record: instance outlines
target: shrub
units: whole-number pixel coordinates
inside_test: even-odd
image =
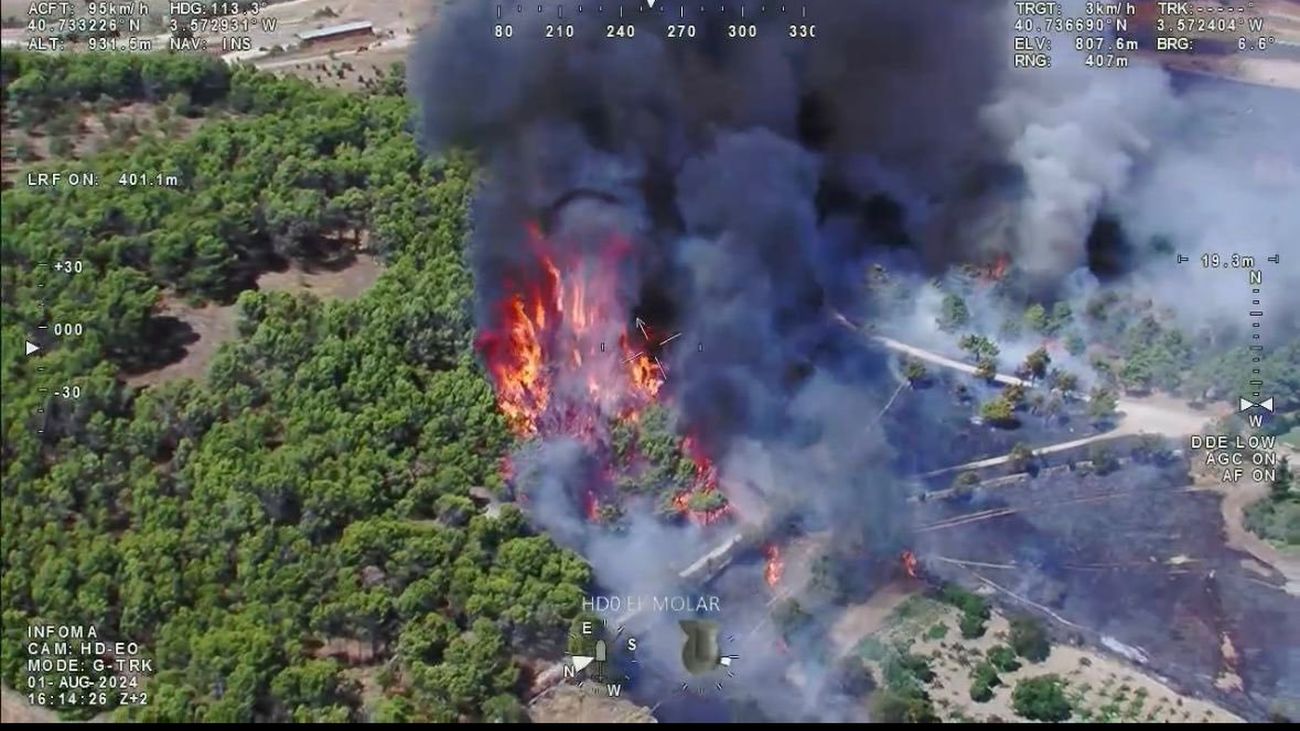
[[[977,615],[967,614],[963,614],[958,626],[964,639],[975,639],[983,636],[986,630],[985,620]]]
[[[988,660],[999,670],[1005,672],[1013,672],[1021,667],[1021,663],[1017,660],[1015,651],[1011,648],[1005,645],[999,645],[992,648],[988,651]]]
[[[940,721],[928,696],[924,694],[902,694],[889,690],[883,690],[876,693],[872,700],[871,709],[872,720],[879,723],[934,723]]]
[[[984,662],[977,666],[972,675],[972,682],[970,690],[970,697],[977,702],[986,702],[993,697],[993,688],[1001,684],[996,668],[989,662]]]
[[[986,601],[980,597],[955,585],[948,585],[943,590],[941,597],[944,601],[960,609],[963,614],[959,624],[962,635],[968,639],[978,638],[985,633],[985,625],[990,615],[990,611]]]
[[[1026,618],[1020,618],[1011,621],[1010,644],[1017,654],[1033,662],[1040,662],[1046,659],[1050,653],[1050,643],[1045,631],[1040,623],[1032,619]]]
[[[1056,675],[1046,675],[1022,680],[1016,686],[1012,695],[1013,707],[1017,714],[1027,719],[1048,722],[1061,722],[1067,720],[1072,716],[1073,708],[1064,692],[1061,681]]]

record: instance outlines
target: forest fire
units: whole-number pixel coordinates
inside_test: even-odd
[[[658,394],[663,382],[662,374],[658,366],[647,353],[639,353],[629,362],[632,385],[639,393],[649,399],[654,399]]]
[[[623,261],[632,246],[618,234],[608,234],[594,251],[547,238],[538,225],[527,226],[527,248],[534,256],[503,279],[503,293],[488,307],[490,317],[476,343],[493,381],[499,407],[511,430],[522,438],[572,437],[587,445],[603,464],[602,473],[586,484],[575,485],[574,500],[589,521],[601,522],[602,502],[614,499],[607,489],[617,481],[610,429],[615,424],[639,424],[646,409],[663,397],[664,370],[653,349],[664,336],[631,316],[631,308],[618,284]],[[686,437],[679,446],[694,466],[694,476],[670,498],[675,513],[702,527],[717,522],[729,513],[728,503],[719,486],[717,469],[696,438]],[[619,468],[637,470],[642,462],[634,444]]]
[[[784,571],[784,563],[781,557],[779,548],[774,544],[768,544],[764,549],[766,559],[766,563],[764,571],[764,577],[765,581],[769,587],[775,588],[780,581]]]
[[[542,350],[538,333],[539,325],[544,326],[546,315],[539,298],[533,297],[533,313],[527,311],[528,306],[521,295],[514,295],[503,305],[504,343],[502,357],[490,359],[491,369],[497,388],[499,405],[509,424],[517,433],[530,434],[534,432],[536,419],[545,409],[549,400],[549,387],[545,380],[542,365]],[[496,351],[498,346],[494,342],[483,346]]]
[[[730,505],[720,490],[717,469],[711,459],[706,455],[695,437],[687,436],[682,441],[682,450],[692,461],[695,467],[695,483],[690,490],[680,492],[673,498],[673,503],[678,513],[687,516],[698,525],[709,525],[722,519],[730,513]]]
[[[663,377],[651,356],[631,349],[627,333],[629,306],[618,297],[618,269],[629,244],[618,235],[611,235],[599,255],[564,260],[535,223],[527,226],[529,246],[536,255],[535,269],[516,273],[493,309],[491,326],[485,329],[476,343],[494,382],[499,406],[513,432],[526,437],[548,431],[589,437],[603,416],[627,418],[658,396]]]

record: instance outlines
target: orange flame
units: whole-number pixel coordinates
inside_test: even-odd
[[[691,493],[688,491],[683,491],[676,494],[673,499],[673,503],[674,507],[679,514],[684,514],[689,513],[689,500]]]
[[[1003,252],[998,254],[994,261],[984,266],[979,273],[979,278],[987,282],[999,282],[1004,278],[1010,265],[1011,261],[1010,257],[1007,253]]]
[[[784,563],[781,558],[779,548],[774,544],[768,544],[764,550],[766,558],[766,563],[764,571],[764,577],[765,581],[769,587],[775,588],[780,581],[784,571]]]
[[[610,437],[609,421],[637,422],[645,408],[662,396],[666,376],[652,349],[662,336],[638,320],[634,330],[619,278],[622,258],[632,249],[630,243],[618,234],[611,234],[598,253],[574,257],[578,247],[562,246],[548,240],[538,223],[527,224],[527,247],[534,255],[532,266],[511,272],[503,294],[492,311],[493,321],[481,331],[476,344],[494,384],[498,405],[510,429],[519,437],[564,434],[598,446]],[[731,511],[728,503],[711,510],[691,510],[692,505],[724,503],[722,500],[701,501],[698,495],[720,498],[717,469],[694,439],[685,439],[680,446],[696,467],[694,478],[672,500],[673,509],[701,526],[721,520]],[[578,493],[587,518],[600,520],[602,487],[583,485]],[[503,465],[503,477],[511,478],[509,465]]]
[[[485,338],[480,345],[489,354],[489,367],[497,386],[499,405],[510,427],[522,436],[535,433],[536,418],[547,408],[550,395],[548,380],[544,371],[543,354],[539,333],[545,327],[545,311],[538,302],[534,302],[531,315],[523,297],[515,294],[503,306],[504,336]]]
[[[625,331],[619,335],[617,348],[609,341],[627,317],[627,306],[619,301],[618,262],[630,247],[619,235],[612,235],[600,256],[571,261],[551,254],[553,247],[536,223],[526,226],[529,247],[536,253],[537,269],[517,273],[495,310],[495,323],[481,334],[477,344],[495,385],[499,407],[513,433],[526,437],[538,434],[540,418],[551,412],[556,417],[550,426],[578,435],[594,435],[600,418],[609,414],[630,417],[658,396],[664,379],[653,359],[631,348]],[[575,402],[578,393],[585,393],[585,398]]]
[[[687,436],[682,439],[681,447],[684,454],[695,464],[697,483],[703,491],[716,489],[718,480],[716,467],[700,445],[697,439],[693,436]]]
[[[696,524],[706,526],[718,522],[730,514],[732,510],[731,504],[727,503],[716,509],[705,511],[694,511],[690,509],[690,497],[695,494],[705,494],[720,490],[717,468],[704,452],[695,438],[690,435],[682,439],[681,448],[683,453],[694,462],[696,472],[694,484],[690,489],[681,492],[674,496],[673,503],[678,513],[687,516]]]
[[[908,576],[914,579],[919,578],[918,571],[918,562],[914,554],[911,550],[904,550],[901,554],[900,558],[902,566]]]
[[[630,361],[630,374],[633,387],[640,393],[650,399],[656,398],[663,383],[659,368],[648,355],[643,353]]]

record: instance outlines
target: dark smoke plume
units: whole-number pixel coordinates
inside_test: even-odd
[[[816,41],[787,39],[788,18],[752,19],[761,38],[747,41],[725,37],[736,17],[688,11],[685,20],[631,11],[634,38],[605,39],[599,16],[573,17],[577,38],[547,39],[542,29],[556,18],[506,8],[513,38],[493,38],[495,2],[446,2],[409,61],[409,88],[419,104],[421,141],[434,154],[455,146],[477,151],[484,168],[470,248],[481,328],[496,326],[497,305],[522,273],[539,268],[532,226],[566,249],[567,263],[597,260],[615,237],[631,250],[618,265],[618,311],[606,326],[623,333],[640,314],[685,334],[685,347],[669,352],[667,397],[683,430],[698,436],[717,463],[741,515],[792,516],[883,556],[902,547],[908,513],[878,418],[901,384],[882,357],[831,320],[832,309],[870,318],[857,304],[865,254],[892,249],[890,258],[941,275],[950,265],[1008,253],[1039,290],[1051,291],[1089,263],[1088,236],[1108,209],[1142,234],[1170,231],[1170,221],[1205,219],[1209,206],[1186,212],[1163,193],[1180,159],[1206,179],[1224,169],[1169,118],[1204,102],[1180,105],[1165,73],[1149,68],[1091,73],[1064,56],[1050,72],[1019,73],[1009,70],[1010,3],[989,0],[805,0]],[[674,590],[676,570],[706,547],[698,529],[667,527],[647,514],[630,514],[626,529],[614,534],[588,524],[572,501],[572,491],[598,469],[579,441],[556,439],[530,444],[518,457],[517,486],[529,495],[533,518],[591,559],[601,584],[625,595]],[[790,703],[786,656],[770,657],[749,653],[752,698],[768,718],[830,717],[835,704],[808,681],[802,703]],[[1295,226],[1284,211],[1256,226],[1261,242]],[[697,38],[666,40],[664,28],[674,22],[694,23]],[[776,644],[774,630],[760,627],[751,633],[759,647]],[[821,657],[809,646],[791,649],[791,656]],[[804,666],[803,677],[818,678],[826,668]],[[1276,148],[1293,152],[1295,137]]]
[[[815,42],[786,39],[786,17],[758,21],[761,39],[747,42],[727,38],[727,24],[738,21],[715,12],[687,16],[699,29],[698,38],[674,42],[664,38],[664,26],[679,21],[656,14],[630,14],[639,31],[631,40],[598,38],[606,19],[582,18],[577,39],[545,39],[542,28],[556,19],[529,12],[505,18],[515,26],[511,40],[493,39],[494,3],[452,3],[436,18],[434,35],[415,48],[410,65],[411,90],[420,99],[424,138],[435,150],[454,145],[482,150],[495,174],[494,201],[482,205],[483,215],[533,216],[579,191],[601,194],[644,214],[659,236],[680,235],[680,212],[676,210],[677,177],[684,165],[735,132],[761,128],[794,143],[822,160],[817,192],[841,214],[858,220],[869,216],[871,198],[882,193],[920,207],[968,195],[972,179],[984,166],[1002,163],[978,119],[1002,71],[1003,4],[992,0],[956,3],[933,0],[906,3],[813,1],[805,3],[819,33]],[[953,256],[939,240],[928,242],[934,262],[949,262]]]
[[[971,186],[983,170],[1002,164],[978,119],[1001,75],[1002,4],[994,0],[885,2],[807,1],[808,15],[819,29],[816,42],[786,39],[787,17],[758,20],[760,40],[726,39],[732,18],[691,12],[699,36],[686,42],[665,39],[666,16],[633,15],[634,39],[597,38],[606,21],[578,19],[578,39],[546,39],[542,28],[552,17],[512,13],[513,39],[493,39],[494,3],[448,4],[411,56],[409,88],[420,104],[422,141],[434,152],[458,146],[477,150],[485,166],[471,246],[480,324],[491,328],[499,300],[520,273],[539,266],[527,227],[538,224],[579,259],[596,257],[611,233],[632,244],[634,254],[620,266],[621,328],[646,311],[686,334],[689,346],[670,353],[668,395],[681,421],[713,454],[742,514],[794,516],[886,553],[896,551],[905,522],[900,483],[888,472],[889,449],[876,418],[900,384],[880,358],[828,316],[854,293],[864,248],[908,239],[921,261],[937,268],[963,255],[948,240],[956,200],[985,193]],[[567,440],[528,447],[519,457],[518,484],[529,496],[535,519],[591,559],[602,584],[624,594],[674,590],[673,562],[699,554],[703,540],[696,529],[667,529],[649,516],[631,515],[626,529],[611,535],[584,522],[570,495],[591,470],[579,444]],[[763,692],[768,683],[784,683],[786,658],[751,653],[749,686],[767,716],[819,715],[818,703],[790,704],[787,690]],[[763,648],[776,644],[771,627],[751,632]]]

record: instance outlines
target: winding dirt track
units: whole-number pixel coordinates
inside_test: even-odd
[[[1197,411],[1169,397],[1153,396],[1139,399],[1123,396],[1118,403],[1120,421],[1117,428],[1109,432],[1035,449],[1036,453],[1051,453],[1127,435],[1150,432],[1179,440],[1207,428],[1209,422],[1224,412]],[[1287,580],[1284,591],[1300,597],[1300,555],[1280,549],[1247,530],[1244,525],[1244,508],[1267,495],[1267,487],[1258,483],[1237,483],[1228,488],[1217,483],[1213,489],[1222,495],[1222,512],[1228,546],[1249,554],[1280,572]],[[933,364],[974,374],[975,366],[883,336],[871,336],[874,340],[888,348]],[[944,529],[1015,513],[1008,508],[961,516],[920,528],[921,531]],[[921,476],[928,477],[966,470],[995,466],[1011,461],[1011,454],[936,470]],[[1031,386],[1029,382],[1011,375],[997,374],[995,380],[1001,383]]]
[[[1120,418],[1116,429],[1103,433],[1039,448],[1035,452],[1044,454],[1076,448],[1088,444],[1141,433],[1159,434],[1171,438],[1178,439],[1200,432],[1216,414],[1194,410],[1170,398],[1154,396],[1145,398],[1119,397],[1117,408]],[[976,366],[884,336],[874,335],[872,339],[889,349],[943,367],[976,375]],[[920,476],[929,477],[965,470],[996,466],[1010,461],[1012,457],[1008,454],[933,471]],[[1015,376],[999,373],[993,377],[997,383],[1035,387],[1034,383]]]

